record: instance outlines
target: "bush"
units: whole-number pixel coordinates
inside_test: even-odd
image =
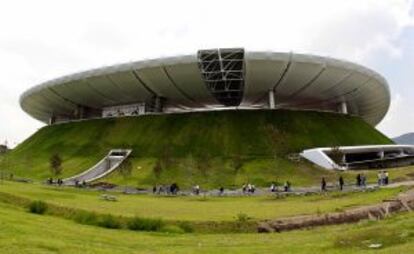
[[[194,232],[194,228],[193,227],[190,223],[186,221],[181,221],[183,222],[179,222],[178,226],[185,232],[187,233],[191,233]]]
[[[160,219],[155,219],[143,218],[135,217],[131,219],[130,219],[127,224],[128,229],[132,230],[141,231],[160,231],[163,226],[164,226],[164,222]]]
[[[98,225],[98,219],[96,213],[85,211],[76,211],[74,215],[73,216],[73,220],[77,222],[78,223],[88,225]]]
[[[99,217],[97,224],[98,226],[111,229],[117,229],[121,228],[121,224],[119,220],[115,217],[111,215],[107,214],[109,215],[104,215]]]
[[[49,161],[50,165],[50,168],[53,175],[56,176],[60,175],[62,172],[62,160],[59,154],[53,154]]]
[[[248,215],[243,213],[239,213],[238,215],[237,213],[236,220],[236,221],[240,223],[244,223],[251,219]]]
[[[47,210],[47,204],[45,202],[41,201],[32,201],[29,205],[29,211],[30,213],[39,214],[44,214]]]

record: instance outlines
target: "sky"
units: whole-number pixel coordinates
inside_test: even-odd
[[[391,106],[386,118],[376,127],[391,138],[414,130],[414,0],[291,0],[287,1],[199,0],[117,0],[113,1],[99,0],[38,0],[34,1],[12,0],[1,0],[0,5],[0,145],[6,141],[11,148],[25,139],[44,125],[22,111],[19,105],[19,95],[30,87],[48,80],[76,72],[98,67],[143,59],[194,53],[199,49],[231,47],[243,47],[247,50],[265,50],[315,54],[343,59],[364,65],[382,74],[389,83],[392,96]]]

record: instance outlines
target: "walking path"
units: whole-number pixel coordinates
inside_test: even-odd
[[[320,186],[301,187],[297,187],[293,186],[291,190],[287,192],[284,192],[282,187],[279,187],[277,192],[271,192],[269,188],[256,188],[254,193],[243,192],[241,188],[232,190],[230,189],[225,189],[223,193],[220,193],[219,189],[205,190],[201,190],[199,196],[250,196],[273,195],[284,196],[307,195],[321,193],[321,189]],[[347,193],[347,192],[370,191],[381,188],[393,188],[403,186],[414,186],[414,180],[410,180],[401,182],[391,183],[387,185],[378,186],[377,184],[369,184],[364,187],[359,187],[355,185],[345,185],[342,192]],[[120,192],[128,194],[148,194],[153,192],[146,189],[138,189],[134,187],[130,186],[117,186],[113,188],[98,187],[96,189],[100,189],[113,192]],[[191,190],[181,190],[177,195],[186,196],[191,196],[196,194]],[[327,192],[339,191],[339,186],[329,185],[327,187]],[[164,191],[158,194],[158,188],[161,186],[157,186],[157,190],[156,195],[171,195],[166,191],[168,188],[168,186],[163,186]]]

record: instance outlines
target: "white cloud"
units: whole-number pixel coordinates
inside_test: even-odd
[[[395,137],[404,133],[409,132],[414,132],[414,112],[412,109],[414,105],[414,102],[408,97],[400,94],[396,94],[392,99],[389,111],[387,115],[383,120],[378,127],[383,132],[388,134],[391,137]]]
[[[414,25],[412,0],[340,0],[244,1],[237,0],[221,1],[217,0],[201,1],[179,0],[175,1],[161,0],[143,1],[123,0],[115,1],[93,0],[77,0],[63,1],[43,0],[33,1],[15,0],[2,3],[0,11],[0,69],[4,74],[0,75],[0,116],[3,121],[0,127],[0,141],[5,138],[21,141],[40,125],[20,111],[18,104],[18,97],[21,92],[37,83],[66,74],[100,66],[147,58],[195,52],[198,48],[225,47],[244,47],[251,50],[291,51],[328,55],[368,64],[378,55],[386,55],[388,59],[401,58],[405,55],[399,43],[401,35],[407,27]],[[386,132],[393,133],[397,127],[387,127]]]

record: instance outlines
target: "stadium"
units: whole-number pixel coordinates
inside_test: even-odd
[[[21,106],[29,114],[35,118],[46,123],[51,123],[81,119],[107,117],[122,115],[138,115],[153,113],[185,112],[203,110],[214,110],[226,108],[240,109],[281,108],[336,112],[358,116],[374,126],[382,120],[388,110],[390,102],[390,93],[386,80],[377,73],[357,64],[324,57],[291,53],[251,52],[239,48],[231,49],[198,50],[198,54],[142,61],[101,68],[62,77],[39,85],[24,93],[21,98]]]
[[[95,69],[58,78],[33,87],[21,96],[20,101],[22,109],[36,119],[48,124],[16,148],[10,156],[15,162],[14,173],[46,179],[51,174],[45,170],[53,153],[63,157],[65,183],[107,181],[117,183],[138,182],[146,187],[161,181],[175,181],[188,186],[197,181],[210,186],[238,184],[253,176],[259,184],[267,185],[272,178],[283,176],[297,178],[305,183],[312,181],[327,169],[350,169],[385,168],[413,164],[414,147],[394,145],[390,139],[374,128],[384,118],[390,105],[390,92],[386,80],[373,70],[351,62],[325,57],[292,53],[246,51],[242,48],[202,49],[191,55],[145,60]],[[128,160],[133,174],[121,179],[119,173]],[[31,174],[25,169],[35,164]],[[309,167],[313,168],[314,177],[309,176]],[[340,159],[334,153],[334,148],[340,151]]]

